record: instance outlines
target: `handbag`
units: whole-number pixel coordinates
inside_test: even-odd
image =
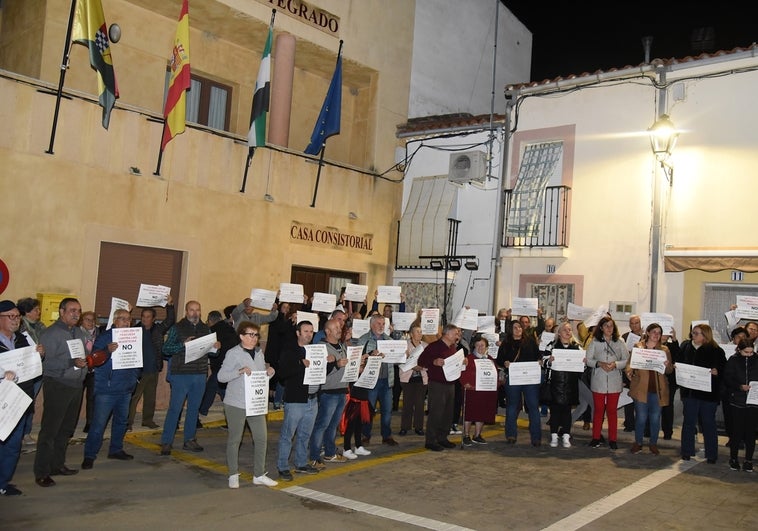
[[[540,404],[549,405],[552,401],[551,378],[551,369],[546,369],[540,386],[540,397],[539,395]]]

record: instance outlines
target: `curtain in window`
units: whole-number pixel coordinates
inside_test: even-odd
[[[548,142],[543,143],[527,145],[523,154],[517,182],[513,192],[512,197],[509,220],[506,229],[506,236],[521,238],[530,238],[538,236],[543,213],[545,190],[548,182],[562,154],[563,142]]]
[[[227,90],[214,86],[210,86],[210,99],[208,117],[208,126],[215,129],[224,130],[227,105],[227,99],[228,95]]]
[[[201,93],[201,83],[193,78],[191,81],[191,87],[186,96],[186,121],[189,122],[198,123],[200,99]]]

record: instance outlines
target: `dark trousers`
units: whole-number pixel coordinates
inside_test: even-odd
[[[403,404],[400,429],[408,431],[412,428],[416,430],[423,430],[424,424],[424,401],[427,387],[421,382],[409,383],[402,383],[403,391]]]
[[[137,405],[141,398],[143,399],[142,410],[142,425],[154,422],[154,415],[156,403],[156,392],[158,380],[158,373],[143,373],[142,376],[135,389],[130,402],[128,418],[128,427],[132,426],[136,412]]]
[[[69,440],[73,436],[78,418],[83,391],[81,386],[73,387],[62,384],[51,378],[43,378],[43,394],[44,400],[43,411],[37,443],[34,465],[34,473],[36,478],[48,476],[51,472],[61,469],[65,464],[66,452]]]
[[[85,413],[86,415],[85,426],[89,427],[93,418],[94,410],[94,371],[89,371],[86,376],[83,383],[84,389],[84,396],[86,400]]]
[[[454,399],[452,417],[451,424],[459,424],[461,416],[462,409],[463,395],[462,387],[460,383],[460,380],[456,380],[453,384],[454,390]]]
[[[393,365],[394,371],[394,379],[392,391],[392,411],[399,411],[399,403],[401,395],[403,392],[403,387],[400,381],[399,374],[399,365],[395,364]]]
[[[455,396],[455,386],[451,383],[445,383],[429,381],[428,388],[428,407],[429,411],[427,421],[426,444],[435,444],[441,441],[446,441],[450,430],[450,420],[453,415],[453,408]]]
[[[674,412],[674,398],[677,388],[675,382],[672,383],[671,377],[669,380],[669,405],[661,407],[661,428],[665,439],[670,439],[673,434]]]
[[[214,371],[212,370],[207,380],[203,397],[200,406],[199,413],[203,415],[207,415],[211,406],[213,405],[217,393],[221,399],[225,397],[226,384],[219,384],[217,377],[218,371]]]
[[[743,440],[745,444],[745,461],[752,461],[754,454],[756,439],[756,428],[758,428],[758,408],[754,407],[750,407],[740,408],[730,405],[733,431],[730,435],[730,456],[733,460],[737,458],[740,444]]]

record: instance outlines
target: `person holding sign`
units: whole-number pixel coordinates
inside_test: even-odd
[[[739,470],[738,454],[741,443],[744,442],[745,452],[742,470],[746,472],[753,472],[753,460],[756,438],[756,429],[758,429],[758,403],[748,403],[748,394],[750,390],[750,382],[758,382],[758,358],[755,354],[753,341],[749,339],[741,339],[736,348],[736,353],[727,360],[724,370],[724,387],[729,399],[732,416],[732,431],[729,435],[730,439],[730,458],[729,465],[732,470]]]
[[[558,328],[555,339],[549,344],[550,356],[548,362],[550,369],[550,386],[552,398],[550,406],[550,424],[551,438],[550,447],[557,447],[560,439],[563,448],[571,447],[572,406],[579,404],[579,379],[582,373],[558,370],[553,369],[552,365],[555,359],[551,352],[558,349],[569,350],[582,350],[574,337],[570,322],[563,322]],[[583,361],[586,363],[586,357]]]
[[[297,343],[286,345],[281,356],[278,372],[285,382],[284,403],[284,416],[280,431],[278,447],[278,471],[280,479],[284,481],[292,481],[293,477],[289,466],[289,461],[294,439],[295,453],[294,457],[295,473],[316,474],[320,471],[308,462],[308,445],[318,411],[318,396],[319,384],[304,384],[307,367],[312,363],[306,356],[305,346],[311,344],[314,333],[313,324],[308,321],[300,321],[296,326]]]
[[[497,371],[493,360],[488,354],[489,341],[481,335],[477,335],[472,338],[473,347],[472,353],[467,356],[467,370],[461,373],[460,381],[463,389],[464,396],[463,427],[463,436],[462,445],[467,446],[474,444],[487,444],[486,440],[481,436],[484,424],[494,424],[497,411]],[[474,434],[471,438],[471,432],[472,422],[474,426]],[[494,385],[490,389],[486,388],[488,382]],[[480,390],[479,387],[486,387]]]
[[[244,321],[251,322],[260,326],[275,321],[278,315],[278,305],[275,303],[268,314],[256,313],[253,305],[252,304],[252,299],[248,297],[238,304],[232,312],[232,319],[235,327]]]
[[[45,350],[45,361],[43,365],[43,411],[37,443],[34,466],[35,482],[42,487],[50,487],[56,484],[51,475],[69,476],[78,473],[78,469],[69,469],[65,464],[66,450],[71,436],[74,432],[79,414],[87,365],[85,354],[84,334],[77,325],[81,314],[81,305],[76,298],[66,297],[58,304],[59,318],[42,333],[40,341]]]
[[[416,358],[416,365],[405,370],[400,369],[399,378],[402,387],[403,403],[399,436],[405,436],[412,427],[417,435],[424,435],[424,405],[428,381],[427,370],[417,364],[418,358]],[[408,355],[410,356],[419,349],[423,350],[427,345],[422,339],[422,332],[420,324],[414,323],[410,329],[410,336],[407,341],[408,345]]]
[[[103,442],[105,428],[112,414],[111,433],[108,455],[108,459],[132,460],[133,456],[124,451],[123,442],[127,429],[129,408],[132,394],[137,384],[141,372],[141,368],[114,369],[113,354],[121,346],[113,340],[113,330],[130,327],[131,321],[130,312],[125,309],[117,309],[113,316],[113,327],[98,335],[93,346],[93,354],[101,351],[106,353],[107,360],[101,365],[94,368],[94,407],[92,420],[84,446],[84,457],[81,469],[91,469]],[[141,334],[143,351],[149,346],[150,336],[146,334]]]
[[[0,304],[0,377],[12,382],[20,380],[15,371],[10,369],[8,364],[4,363],[3,353],[30,346],[25,336],[19,331],[21,315],[15,304],[9,300],[2,300]],[[31,403],[5,440],[0,442],[0,496],[9,496],[22,494],[21,490],[11,483],[20,455],[27,417],[33,412]],[[32,378],[18,384],[23,391],[33,399],[36,379]],[[36,351],[44,358],[44,349],[43,345],[37,345]]]
[[[184,451],[201,452],[204,448],[197,443],[196,437],[199,409],[204,392],[208,367],[208,352],[205,353],[197,359],[187,362],[185,345],[191,341],[211,334],[209,327],[201,321],[201,306],[199,302],[192,300],[185,303],[185,317],[170,328],[163,349],[164,354],[170,356],[171,391],[169,405],[164,422],[164,427],[161,438],[161,455],[170,455],[181,412],[186,400],[187,406],[184,425]],[[217,349],[221,346],[218,340],[212,346]]]
[[[619,397],[623,388],[622,371],[626,368],[630,354],[625,344],[620,338],[615,321],[610,316],[606,315],[601,318],[593,332],[593,339],[587,348],[586,365],[593,369],[591,380],[591,389],[593,396],[593,408],[592,439],[589,445],[594,448],[600,447],[602,426],[604,418],[607,414],[609,447],[612,451],[617,449],[617,410]]]
[[[671,354],[667,346],[662,344],[662,327],[655,322],[647,326],[640,342],[635,346],[639,348],[665,352],[666,358],[664,365],[664,373],[660,373],[655,370],[633,368],[630,362],[625,371],[630,382],[629,395],[634,400],[635,414],[635,441],[630,450],[635,455],[641,451],[646,424],[649,419],[649,449],[651,454],[659,455],[657,444],[660,427],[662,407],[669,405],[669,390],[667,374],[673,373],[673,367]],[[636,356],[633,351],[632,357]]]
[[[520,321],[514,321],[506,338],[499,347],[497,359],[497,365],[505,370],[507,403],[506,412],[505,435],[508,444],[515,444],[517,439],[517,421],[522,405],[522,396],[529,418],[529,429],[532,446],[537,447],[541,446],[541,421],[539,401],[540,382],[529,384],[522,384],[516,385],[509,381],[509,368],[512,363],[535,362],[541,364],[541,358],[535,333],[526,333]]]
[[[447,448],[455,448],[455,444],[448,440],[450,420],[453,416],[455,393],[454,381],[447,381],[443,368],[447,358],[454,356],[457,352],[457,346],[461,336],[461,330],[451,322],[443,327],[441,338],[427,346],[421,354],[418,361],[418,365],[427,369],[429,381],[428,388],[428,413],[425,447],[433,451],[441,451]]]
[[[697,425],[701,425],[704,442],[706,460],[710,464],[715,464],[718,457],[718,437],[715,417],[717,408],[720,401],[720,380],[726,360],[723,349],[714,341],[711,326],[702,323],[694,326],[691,333],[691,339],[682,343],[679,357],[676,362],[710,369],[710,391],[693,389],[680,385],[680,394],[683,404],[683,419],[681,439],[681,456],[683,460],[688,460],[695,455],[695,438]]]
[[[228,384],[223,400],[228,429],[226,456],[229,478],[229,488],[239,488],[239,451],[246,423],[249,427],[252,435],[254,452],[253,471],[253,484],[274,487],[279,483],[268,477],[265,469],[267,450],[267,431],[266,414],[247,415],[246,400],[247,378],[255,371],[265,372],[267,380],[273,376],[275,370],[264,360],[264,354],[258,346],[260,335],[260,327],[252,322],[242,321],[236,329],[240,343],[227,351],[217,375],[219,382]]]

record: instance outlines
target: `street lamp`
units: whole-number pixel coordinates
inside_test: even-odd
[[[663,114],[648,130],[652,150],[664,173],[669,181],[669,185],[673,185],[673,166],[669,161],[677,140],[679,134],[670,118],[667,114]]]

